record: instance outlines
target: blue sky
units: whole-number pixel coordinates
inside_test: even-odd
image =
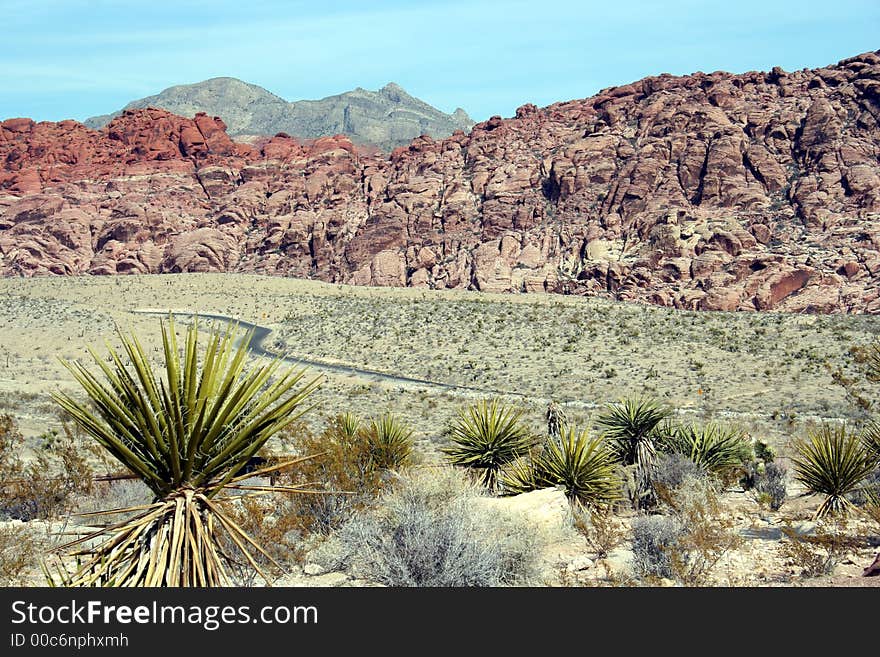
[[[24,115],[40,120],[82,119],[117,109],[133,99],[156,93],[169,86],[227,75],[255,83],[289,100],[319,98],[358,87],[376,89],[393,80],[413,94],[449,113],[460,105],[479,121],[497,113],[508,117],[524,102],[546,105],[556,101],[588,97],[601,89],[660,73],[766,70],[777,64],[788,70],[826,65],[862,52],[880,49],[880,3],[876,0],[699,2],[695,0],[637,1],[420,1],[307,2],[272,0],[147,0],[0,0],[3,34],[0,44],[0,119]]]

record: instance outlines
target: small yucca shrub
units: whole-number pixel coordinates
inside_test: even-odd
[[[409,462],[412,451],[412,430],[392,414],[388,413],[371,420],[368,428],[360,430],[365,432],[366,441],[373,467],[378,469],[395,470],[404,466]]]
[[[516,495],[536,490],[541,487],[541,480],[530,457],[520,457],[503,467],[498,476],[498,484],[503,495]]]
[[[749,448],[748,440],[740,429],[709,423],[702,426],[690,425],[679,427],[664,440],[664,449],[671,453],[680,455],[688,459],[707,473],[724,476],[742,466],[744,457]]]
[[[646,398],[629,398],[610,405],[597,419],[596,424],[602,435],[607,441],[616,460],[627,468],[628,496],[636,508],[647,508],[656,504],[656,493],[653,482],[656,459],[657,443],[662,442],[671,425],[668,421],[671,411]]]
[[[795,441],[795,455],[792,459],[796,478],[812,493],[824,495],[825,499],[816,512],[817,519],[829,514],[834,515],[847,512],[852,503],[846,497],[858,490],[863,481],[868,477],[877,465],[877,460],[865,446],[859,436],[852,433],[843,425],[835,427],[824,425],[817,430],[810,431],[805,439]]]
[[[496,399],[491,401],[482,401],[461,412],[448,433],[452,444],[442,449],[450,462],[454,465],[473,469],[479,472],[483,485],[492,490],[496,489],[498,473],[503,466],[528,453],[535,441],[528,429],[520,422],[523,410],[505,405]]]
[[[876,421],[871,421],[865,428],[862,433],[862,440],[865,446],[874,456],[880,463],[880,424]]]
[[[660,406],[651,400],[642,398],[629,398],[610,405],[596,420],[596,424],[618,461],[624,465],[648,465],[654,462],[656,431],[670,414],[669,410]]]
[[[549,438],[540,454],[535,457],[534,468],[538,482],[542,485],[558,485],[563,487],[568,498],[573,502],[583,505],[604,506],[619,500],[621,483],[617,473],[617,465],[614,454],[601,437],[590,438],[586,429],[579,432],[572,426],[564,429],[559,439]]]

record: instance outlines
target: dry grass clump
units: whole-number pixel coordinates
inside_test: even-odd
[[[827,519],[819,522],[814,532],[799,532],[789,521],[781,528],[786,539],[780,543],[779,549],[789,566],[799,569],[801,578],[808,578],[831,574],[835,568],[847,554],[866,546],[864,541],[858,537],[850,535],[848,531],[848,524],[844,518]]]
[[[374,510],[353,518],[340,529],[337,538],[339,565],[347,565],[363,578],[390,586],[431,587],[520,585],[532,582],[537,576],[538,539],[525,529],[518,518],[481,508],[475,502],[480,492],[457,471],[444,467],[413,471],[396,482],[391,490],[382,496]]]
[[[617,547],[623,544],[626,539],[626,532],[620,519],[607,509],[600,509],[593,507],[586,507],[575,505],[572,509],[572,523],[574,527],[585,539],[590,550],[599,558],[604,558]]]
[[[33,573],[38,571],[44,544],[40,539],[36,531],[24,523],[2,523],[0,527],[0,586],[24,586],[28,584]]]

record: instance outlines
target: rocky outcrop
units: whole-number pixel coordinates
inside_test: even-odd
[[[207,271],[255,272],[360,284],[596,295],[687,309],[879,312],[880,301],[880,53],[867,53],[823,69],[768,73],[664,75],[604,91],[592,98],[539,108],[526,104],[510,119],[493,118],[443,140],[421,137],[387,155],[363,152],[342,136],[304,142],[282,135],[250,145],[230,142],[219,119],[201,115],[188,120],[157,109],[129,111],[98,132],[73,122],[38,123],[16,118],[0,123],[0,270],[6,275]]]

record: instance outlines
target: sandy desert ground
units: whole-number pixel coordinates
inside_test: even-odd
[[[228,315],[269,328],[264,347],[304,359],[386,373],[388,378],[310,368],[326,380],[313,400],[318,405],[303,418],[315,426],[322,426],[325,416],[349,409],[365,416],[390,410],[409,420],[427,451],[442,440],[442,431],[456,411],[474,399],[500,395],[522,404],[535,431],[542,428],[544,409],[551,398],[563,405],[570,420],[585,423],[601,405],[627,395],[647,394],[673,407],[686,419],[716,419],[738,424],[778,445],[811,421],[855,417],[859,412],[830,376],[829,367],[856,374],[851,347],[863,346],[880,334],[880,318],[872,316],[811,315],[687,312],[579,297],[352,287],[286,278],[222,274],[0,279],[0,412],[13,413],[26,436],[35,436],[60,423],[49,395],[50,390],[75,386],[58,359],[88,358],[87,346],[106,354],[105,341],[115,342],[115,326],[134,331],[158,357],[159,317],[131,312],[139,308],[167,308]],[[436,385],[394,380],[395,375],[423,379]]]

